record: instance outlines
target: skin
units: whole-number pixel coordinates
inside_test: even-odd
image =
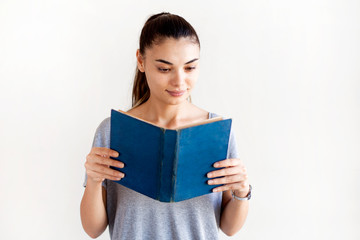
[[[158,45],[154,45],[150,48],[145,50],[145,56],[142,56],[138,49],[136,53],[138,70],[145,72],[150,90],[150,98],[140,106],[130,109],[128,113],[162,127],[170,129],[174,129],[183,125],[202,120],[208,119],[208,112],[195,106],[186,100],[194,87],[199,75],[200,61],[200,51],[199,46],[188,39],[184,38],[177,39],[167,38]],[[82,224],[89,236],[95,238],[102,234],[108,225],[106,209],[106,190],[101,185],[104,179],[117,180],[125,177],[123,173],[109,168],[113,166],[123,169],[124,163],[110,159],[110,156],[117,157],[118,153],[108,148],[94,147],[86,158],[85,166],[88,177],[80,208]],[[215,191],[223,191],[220,227],[224,233],[230,236],[239,231],[244,224],[248,211],[248,201],[233,200],[229,190],[233,190],[237,196],[244,197],[248,194],[249,188],[247,171],[241,159],[225,159],[214,164],[214,168],[223,168],[208,173],[208,185],[225,184],[212,190]],[[178,91],[183,89],[185,93],[181,96],[172,96],[168,91]],[[166,63],[156,60],[163,60],[169,63]]]

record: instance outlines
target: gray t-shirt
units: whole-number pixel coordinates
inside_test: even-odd
[[[127,239],[155,239],[159,240],[164,239],[168,240],[185,239],[208,240],[219,239],[218,235],[220,220],[220,216],[222,197],[222,192],[208,194],[179,202],[171,203],[167,203],[158,201],[136,192],[110,180],[105,179],[102,185],[107,189],[107,213],[110,237],[114,240]],[[96,131],[93,143],[93,147],[105,147],[110,148],[110,116],[101,122]],[[233,130],[231,130],[227,158],[239,158]],[[209,113],[209,118],[219,116],[214,113]],[[84,188],[86,186],[87,176],[85,172]]]

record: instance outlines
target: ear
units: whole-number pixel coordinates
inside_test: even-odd
[[[143,72],[145,71],[144,68],[144,62],[142,57],[140,53],[140,51],[141,50],[137,49],[136,54],[137,62],[137,66],[139,70],[139,71]]]

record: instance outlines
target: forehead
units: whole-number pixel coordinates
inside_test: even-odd
[[[146,50],[146,56],[152,58],[169,58],[166,60],[173,60],[186,58],[192,58],[199,57],[200,49],[199,50],[199,45],[190,39],[188,38],[181,38],[177,39],[171,38],[166,38],[158,44],[152,44],[154,45],[150,48]]]

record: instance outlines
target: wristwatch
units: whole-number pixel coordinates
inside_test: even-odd
[[[234,199],[241,200],[249,200],[251,199],[251,195],[252,187],[253,186],[249,185],[249,191],[246,197],[240,197],[236,196],[232,190],[231,189],[232,196]]]

